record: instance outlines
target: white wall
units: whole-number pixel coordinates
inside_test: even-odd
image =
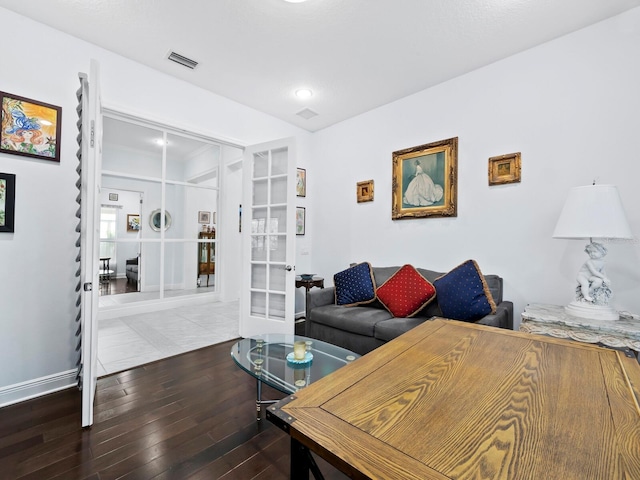
[[[323,275],[329,284],[334,273],[347,267],[350,262],[368,261],[377,266],[409,264],[445,272],[469,258],[477,260],[483,272],[503,275],[505,282],[505,298],[515,302],[516,322],[527,303],[540,302],[566,304],[573,299],[574,276],[586,257],[582,250],[585,242],[553,239],[551,235],[569,188],[596,182],[618,185],[634,234],[640,236],[640,189],[636,188],[640,171],[640,7],[626,13],[323,130],[314,136],[314,162],[307,172],[309,192],[313,192],[313,204],[308,210],[313,232],[312,270]],[[392,151],[458,136],[458,218],[391,220]],[[640,313],[640,250],[638,242],[610,245],[607,271],[613,283],[615,308]],[[522,151],[522,183],[489,187],[487,179],[488,157]],[[375,201],[356,204],[356,182],[374,178]],[[403,75],[421,66],[412,64]]]
[[[309,153],[309,134],[281,121],[163,74],[1,8],[5,38],[22,38],[28,31],[30,41],[38,45],[37,55],[24,55],[19,49],[11,48],[4,51],[0,73],[0,88],[4,91],[50,103],[62,107],[61,163],[55,163],[0,153],[0,172],[16,174],[16,211],[15,234],[0,234],[0,264],[4,273],[0,277],[0,368],[0,404],[45,391],[49,381],[42,381],[44,387],[29,387],[39,379],[49,376],[72,378],[76,360],[75,343],[76,261],[76,186],[76,92],[79,87],[78,72],[88,72],[92,57],[100,61],[103,103],[112,108],[213,137],[235,139],[242,144],[251,144],[295,135],[299,151]]]

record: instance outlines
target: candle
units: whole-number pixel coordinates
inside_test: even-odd
[[[297,360],[304,360],[306,351],[306,345],[304,341],[296,341],[293,345],[294,358]]]

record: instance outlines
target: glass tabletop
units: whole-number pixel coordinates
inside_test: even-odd
[[[295,335],[268,334],[243,339],[234,344],[231,350],[231,356],[238,366],[259,380],[284,393],[293,393],[314,381],[318,380],[360,357],[360,355],[346,349],[314,339]],[[307,361],[300,363],[288,360],[286,356],[292,357],[293,345],[297,340],[306,342]]]

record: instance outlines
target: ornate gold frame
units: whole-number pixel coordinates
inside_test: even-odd
[[[374,197],[374,180],[368,180],[366,181],[357,182],[357,202],[360,203],[364,202],[373,201]]]
[[[393,152],[392,205],[392,219],[403,219],[433,217],[457,217],[457,157],[458,137],[452,138]],[[442,188],[442,194],[440,199],[429,205],[414,205],[404,202],[404,195],[411,181],[416,175],[417,168],[410,164],[421,161],[430,165],[426,172],[434,183]]]
[[[488,165],[488,182],[490,186],[511,183],[517,183],[521,181],[521,152],[513,153],[489,158]]]

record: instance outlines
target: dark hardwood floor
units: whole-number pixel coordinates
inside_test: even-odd
[[[87,479],[96,480],[119,479],[289,479],[289,437],[264,418],[258,423],[255,417],[256,380],[236,366],[230,356],[232,341],[190,352],[99,379],[95,404],[95,421],[90,429],[81,429],[81,393],[74,388],[0,409],[0,479]],[[348,478],[318,458],[320,468],[327,479],[341,479]],[[282,398],[282,394],[266,387],[263,392],[264,398]]]
[[[107,295],[112,295],[128,293],[133,293],[137,292],[137,284],[129,281],[125,278],[112,278],[105,282],[101,282],[100,285],[99,296]]]

